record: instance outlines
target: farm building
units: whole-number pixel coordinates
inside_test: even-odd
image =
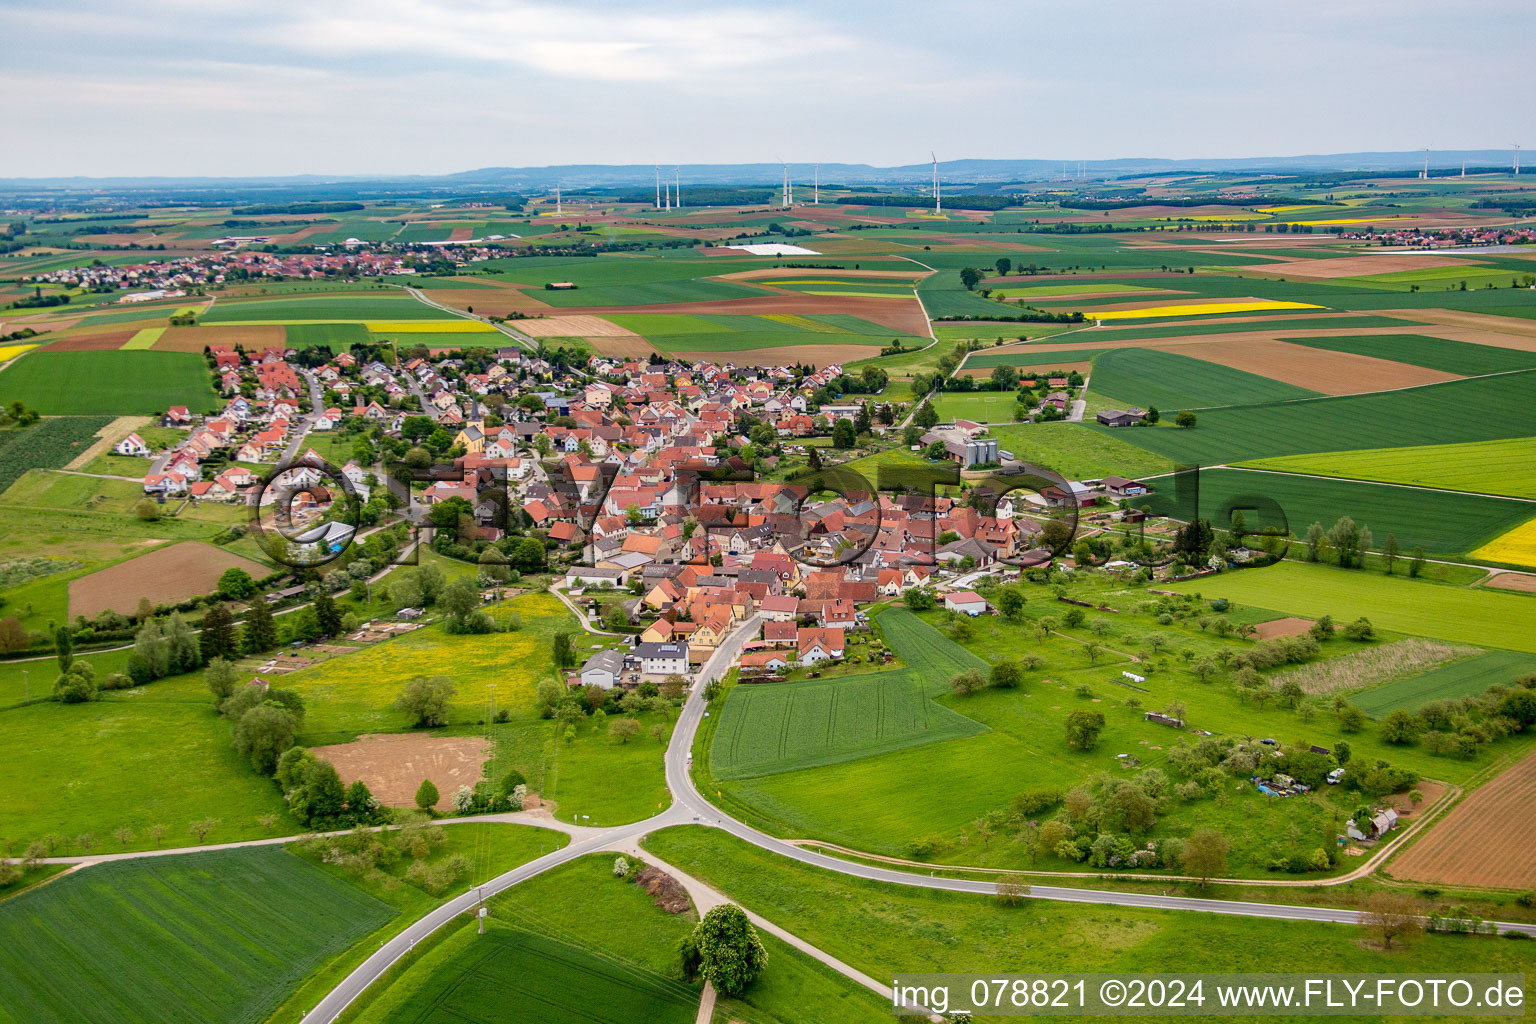
[[[1141,422],[1146,414],[1143,410],[1133,408],[1124,410],[1112,409],[1100,411],[1096,415],[1096,419],[1099,424],[1114,427],[1124,427],[1133,426]]]
[[[961,591],[945,595],[944,602],[945,609],[975,617],[980,615],[987,611],[988,607],[987,602],[979,595],[970,591]]]
[[[624,658],[622,652],[615,650],[604,650],[595,654],[584,664],[580,673],[580,682],[585,686],[595,685],[605,690],[611,689],[619,683],[622,673]]]

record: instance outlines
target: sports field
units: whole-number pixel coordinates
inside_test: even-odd
[[[1224,573],[1220,576],[1175,584],[1168,588],[1182,593],[1199,592],[1207,599],[1225,597],[1240,604],[1314,618],[1328,613],[1341,622],[1365,614],[1378,628],[1481,646],[1536,654],[1536,631],[1531,630],[1532,600],[1528,595],[1457,587],[1385,576],[1380,573],[1287,561],[1263,569]]]
[[[929,699],[946,688],[949,678],[966,669],[988,670],[986,663],[903,609],[888,609],[879,618],[880,630],[907,666],[902,670],[780,684],[740,684],[731,690],[711,752],[711,770],[718,779],[740,779],[847,761],[986,731],[985,727]]]
[[[1434,669],[1421,674],[1393,681],[1351,696],[1350,701],[1372,718],[1380,718],[1398,709],[1414,712],[1428,702],[1480,694],[1494,684],[1507,685],[1519,676],[1536,672],[1536,657],[1516,652],[1496,651]]]
[[[1536,505],[1504,498],[1358,481],[1222,468],[1199,472],[1199,515],[1224,528],[1231,520],[1231,510],[1242,508],[1249,528],[1279,527],[1300,538],[1312,522],[1320,522],[1326,528],[1346,514],[1373,531],[1375,548],[1380,549],[1391,533],[1405,552],[1417,547],[1440,554],[1469,552],[1536,514]],[[1153,494],[1147,501],[1156,512],[1187,520],[1193,517],[1186,498],[1176,498],[1166,480],[1164,490]]]
[[[1536,438],[1514,438],[1461,444],[1430,445],[1331,452],[1251,460],[1237,464],[1243,467],[1275,471],[1374,481],[1515,497],[1536,498]]]
[[[42,351],[33,353],[9,366],[0,376],[0,403],[19,401],[45,415],[122,415],[159,413],[174,405],[184,405],[197,414],[217,411],[222,404],[211,388],[209,373],[199,354],[153,351]]]
[[[61,878],[0,903],[0,1010],[11,1021],[133,1021],[148,1024],[256,1024],[264,1019],[305,975],[393,917],[392,908],[277,846],[105,863]]]
[[[1140,408],[1155,406],[1164,411],[1254,404],[1317,397],[1319,393],[1205,360],[1156,350],[1127,348],[1106,352],[1094,361],[1091,385],[1094,392]]]

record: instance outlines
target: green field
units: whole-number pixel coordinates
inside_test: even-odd
[[[1467,376],[1536,368],[1536,352],[1531,352],[1411,334],[1380,335],[1281,338],[1281,340],[1313,348],[1369,356]]]
[[[389,293],[357,295],[338,294],[296,298],[233,300],[220,301],[198,319],[200,323],[317,321],[376,321],[441,320],[451,318],[449,314],[403,294]]]
[[[740,779],[837,763],[981,732],[985,727],[929,699],[946,688],[950,677],[968,668],[986,670],[986,664],[903,609],[888,609],[878,618],[884,638],[906,663],[906,669],[791,683],[735,686],[727,700],[711,755],[711,771],[720,779]]]
[[[965,369],[989,369],[999,365],[1008,365],[1018,367],[1030,367],[1045,370],[1064,366],[1069,363],[1088,362],[1117,350],[1098,348],[1033,353],[1026,347],[1004,352],[994,352],[978,351],[968,356],[965,363]]]
[[[1536,499],[1536,438],[1516,438],[1491,441],[1333,452],[1254,460],[1238,464],[1249,468],[1383,482]]]
[[[1123,432],[1131,442],[1185,464],[1209,465],[1274,456],[1341,450],[1455,443],[1530,436],[1529,411],[1536,406],[1536,372],[1526,371],[1500,376],[1457,381],[1397,391],[1201,411],[1195,429],[1182,429],[1169,425]]]
[[[1244,571],[1172,585],[1171,589],[1181,592],[1198,592],[1207,598],[1224,597],[1244,604],[1307,617],[1329,614],[1340,620],[1366,614],[1378,628],[1481,646],[1536,653],[1536,632],[1530,628],[1532,611],[1530,596],[1483,589],[1466,589],[1427,583],[1370,572],[1288,561],[1259,570]]]
[[[223,405],[212,389],[205,362],[198,354],[151,351],[90,351],[56,352],[44,349],[12,363],[0,376],[0,403],[20,402],[46,415],[74,415],[87,416],[161,413],[170,406],[185,405],[194,413],[216,412]]]
[[[98,432],[113,420],[110,416],[78,416],[46,419],[31,427],[0,430],[0,491],[7,489],[29,470],[64,466],[92,444]],[[11,372],[0,373],[0,391],[4,391],[4,385]]]
[[[932,402],[942,422],[965,419],[980,423],[1011,423],[1014,419],[1014,411],[1017,406],[1015,392],[990,391],[986,392],[942,392]]]
[[[1017,459],[1049,468],[1071,479],[1092,479],[1115,475],[1137,478],[1171,472],[1175,467],[1173,462],[1121,439],[1117,434],[1093,430],[1083,424],[1057,421],[1032,424],[993,427],[988,434],[997,438],[1001,449],[1011,451]]]
[[[373,339],[364,323],[328,323],[324,324],[293,324],[286,327],[286,342],[289,347],[298,348],[325,346],[336,352],[344,351],[354,344],[367,344]]]
[[[1393,533],[1404,551],[1419,547],[1434,553],[1466,553],[1533,516],[1536,510],[1530,503],[1495,497],[1367,482],[1223,468],[1199,471],[1199,516],[1223,528],[1231,521],[1231,509],[1243,508],[1249,528],[1286,527],[1293,536],[1302,537],[1312,522],[1321,522],[1325,529],[1346,514],[1374,532],[1374,548],[1379,550]],[[1170,488],[1147,497],[1155,513],[1187,520],[1195,517],[1189,501]]]
[[[1095,392],[1140,407],[1156,406],[1163,411],[1244,405],[1318,397],[1315,392],[1196,358],[1156,350],[1127,348],[1106,352],[1093,361],[1092,388]]]
[[[1380,718],[1399,708],[1412,712],[1432,701],[1478,695],[1492,685],[1509,683],[1519,676],[1536,672],[1536,657],[1508,651],[1496,651],[1434,669],[1422,674],[1394,681],[1353,695],[1350,700],[1370,717]]]
[[[101,864],[0,902],[0,1007],[6,1021],[133,1021],[148,1024],[204,1023],[258,1024],[306,974],[394,916],[391,908],[276,846]]]

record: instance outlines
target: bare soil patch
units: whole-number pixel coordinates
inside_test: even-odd
[[[286,330],[282,324],[261,324],[257,325],[216,325],[168,328],[156,341],[152,348],[159,351],[189,352],[200,353],[208,346],[241,346],[247,350],[286,347]]]
[[[483,778],[483,765],[490,757],[492,746],[486,739],[477,737],[441,737],[422,734],[367,734],[350,743],[310,748],[315,757],[331,762],[345,785],[360,778],[383,805],[398,807],[414,807],[415,794],[423,779],[430,779],[441,795],[435,807],[439,811],[452,810],[452,797],[460,786],[473,786]]]
[[[679,914],[688,911],[692,905],[686,890],[675,878],[655,867],[648,866],[634,876],[634,882],[652,896],[654,905],[671,914]]]
[[[1286,617],[1256,624],[1257,636],[1262,639],[1269,639],[1282,636],[1294,636],[1306,633],[1313,623],[1310,619],[1295,617]]]
[[[1385,798],[1393,807],[1401,817],[1411,817],[1433,806],[1443,794],[1447,788],[1445,784],[1437,781],[1422,780],[1413,787],[1422,793],[1424,799],[1416,807],[1407,792],[1392,795]]]
[[[448,240],[453,241],[463,241],[468,240],[474,237],[472,228],[467,226],[453,228],[451,232]]]
[[[83,615],[90,619],[104,610],[111,609],[123,614],[132,614],[142,596],[154,603],[175,603],[215,591],[219,576],[229,568],[242,568],[256,577],[265,576],[269,570],[261,564],[203,542],[188,541],[155,550],[71,581],[69,585],[70,616]]]
[[[1318,349],[1253,334],[1238,340],[1220,341],[1164,348],[1171,352],[1223,365],[1329,395],[1355,394],[1428,384],[1460,379],[1460,375],[1358,354]]]
[[[1491,576],[1484,585],[1493,588],[1525,592],[1536,593],[1536,576],[1507,572],[1502,572]]]
[[[550,311],[552,307],[516,288],[499,284],[492,287],[468,289],[452,289],[434,290],[427,294],[435,301],[459,309],[472,309],[479,315],[507,316],[512,313],[532,314]]]
[[[588,338],[607,337],[619,338],[636,336],[634,332],[601,317],[590,315],[573,315],[569,316],[552,316],[516,321],[516,329],[532,337],[584,337]]]
[[[1397,857],[1388,868],[1396,878],[1433,883],[1524,889],[1536,888],[1536,858],[1530,855],[1536,844],[1536,817],[1530,810],[1536,803],[1536,754],[1532,754],[1470,795],[1431,828],[1428,834]]]

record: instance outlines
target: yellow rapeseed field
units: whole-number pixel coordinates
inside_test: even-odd
[[[1227,302],[1171,305],[1132,309],[1109,309],[1085,312],[1085,316],[1101,320],[1178,317],[1242,312],[1299,309],[1318,309],[1323,307],[1313,304],[1283,301],[1259,301],[1255,302]]]
[[[1472,557],[1497,562],[1536,567],[1536,517],[1494,539],[1472,553]]]
[[[492,332],[496,329],[486,322],[458,318],[444,321],[366,322],[368,329],[375,332],[390,333],[479,333]]]
[[[14,344],[12,345],[0,346],[0,363],[5,362],[18,355],[37,347],[36,345],[28,344]]]

